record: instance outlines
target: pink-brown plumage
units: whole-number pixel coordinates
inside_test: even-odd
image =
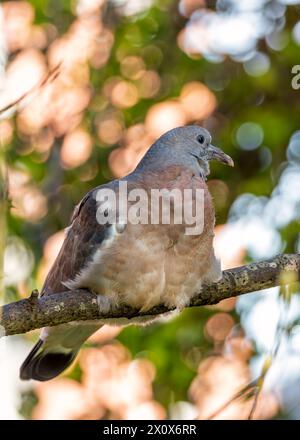
[[[98,294],[100,306],[111,307],[124,304],[146,311],[156,305],[162,303],[169,307],[180,309],[187,305],[194,294],[200,291],[202,283],[217,281],[221,276],[221,267],[214,254],[213,243],[215,216],[212,200],[205,182],[205,178],[209,171],[208,161],[215,155],[219,160],[232,165],[232,160],[220,150],[210,145],[211,137],[207,131],[199,127],[192,126],[179,128],[166,134],[154,144],[134,172],[124,179],[128,185],[128,191],[137,188],[144,189],[150,199],[152,189],[166,189],[193,190],[193,205],[196,190],[202,190],[204,195],[204,222],[202,232],[195,235],[186,235],[187,223],[177,224],[162,224],[161,219],[158,224],[126,224],[124,228],[118,229],[116,225],[100,225],[96,217],[98,206],[96,199],[96,189],[87,194],[76,208],[62,248],[54,264],[47,277],[41,295],[53,294],[66,289],[87,288]],[[103,323],[93,322],[66,324],[42,330],[41,340],[28,357],[21,368],[21,377],[25,379],[34,378],[40,380],[47,380],[57,375],[72,362],[82,343]],[[113,181],[105,186],[118,192],[118,181]],[[202,147],[197,144],[200,138]]]

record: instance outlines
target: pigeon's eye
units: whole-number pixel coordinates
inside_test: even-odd
[[[200,144],[204,144],[205,138],[203,135],[199,135],[198,137],[197,135],[197,140]]]

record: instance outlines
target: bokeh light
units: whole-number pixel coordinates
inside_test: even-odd
[[[244,68],[247,74],[256,77],[256,76],[260,76],[264,74],[269,71],[270,65],[270,61],[269,57],[265,54],[257,52],[256,51],[255,55],[248,60],[244,62]]]
[[[297,23],[296,24],[293,29],[293,33],[292,34],[294,39],[296,43],[300,45],[300,21]]]
[[[92,152],[92,141],[90,135],[85,131],[81,129],[77,129],[72,132],[67,134],[64,140],[60,154],[63,167],[68,168],[73,168],[77,167],[81,165],[88,160]]]
[[[241,125],[238,129],[236,133],[236,139],[240,147],[245,150],[251,150],[255,149],[259,147],[263,141],[263,137],[264,135],[261,126],[255,123],[251,122],[246,122]]]
[[[293,134],[290,140],[287,151],[287,157],[289,161],[293,163],[294,162],[300,164],[300,131],[297,131],[297,132]]]

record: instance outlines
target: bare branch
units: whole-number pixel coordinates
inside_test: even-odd
[[[47,75],[37,84],[14,101],[10,103],[4,107],[0,109],[0,119],[3,119],[7,117],[7,111],[12,113],[16,111],[19,107],[21,105],[27,102],[28,97],[33,97],[35,93],[42,89],[46,85],[53,82],[59,74],[59,70],[62,63],[60,63],[47,73]],[[11,114],[8,115],[11,116]]]
[[[2,335],[8,335],[25,333],[31,330],[47,326],[55,326],[72,321],[97,320],[121,318],[130,319],[135,317],[160,315],[172,311],[163,305],[159,305],[146,312],[140,312],[125,305],[116,308],[108,313],[100,310],[98,304],[96,295],[86,290],[73,290],[45,296],[38,298],[35,293],[29,298],[5,305],[0,308],[0,324],[3,330]],[[217,304],[221,300],[280,285],[282,279],[291,279],[295,281],[300,279],[300,254],[284,254],[266,261],[254,263],[224,271],[222,280],[215,284],[204,286],[202,290],[194,296],[189,307]]]

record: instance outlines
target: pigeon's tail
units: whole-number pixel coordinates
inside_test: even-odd
[[[34,379],[40,381],[46,381],[55,377],[65,370],[72,362],[76,356],[78,350],[67,353],[46,351],[43,348],[44,342],[40,339],[29,354],[23,363],[20,369],[20,379],[25,380]]]
[[[42,329],[41,337],[23,363],[20,369],[20,379],[25,380],[34,379],[40,381],[47,381],[57,376],[65,370],[74,360],[81,346],[88,338],[92,334],[102,326],[98,323],[88,323],[68,324],[64,324],[54,327]]]

